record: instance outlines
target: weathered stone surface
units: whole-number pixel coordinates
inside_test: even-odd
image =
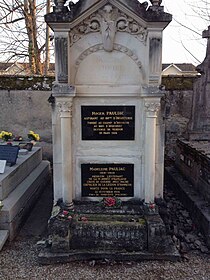
[[[200,79],[195,83],[194,88],[193,100],[192,113],[188,128],[188,138],[191,140],[210,140],[210,113],[209,115],[210,109],[210,25],[208,29],[203,32],[203,38],[207,38],[207,45],[206,56],[204,60],[197,68],[201,75]]]
[[[9,230],[9,239],[13,240],[18,232],[24,220],[31,208],[38,198],[44,187],[49,181],[51,177],[50,174],[49,162],[43,160],[37,167],[33,169],[29,175],[25,177],[23,181],[8,195],[8,197],[3,200],[3,207],[0,214],[0,228],[2,229]]]
[[[195,190],[189,182],[180,174],[176,168],[172,167],[167,167],[165,172],[166,178],[166,182],[172,188],[188,211],[190,212],[193,220],[193,224],[188,220],[186,223],[186,218],[182,217],[180,212],[179,217],[177,217],[179,224],[181,223],[183,225],[182,227],[187,234],[184,237],[184,241],[189,244],[192,249],[196,248],[195,244],[194,244],[196,240],[196,236],[190,233],[190,230],[197,228],[203,231],[206,241],[206,243],[210,249],[210,217],[209,204],[207,204],[205,199],[197,192]],[[177,213],[177,209],[181,210],[183,207],[179,201],[179,205],[172,203],[172,207],[174,207]],[[171,232],[173,233],[174,228]]]
[[[71,22],[85,12],[91,7],[95,5],[101,1],[97,0],[79,0],[75,5],[71,5],[71,9],[70,11],[65,7],[61,3],[61,7],[57,8],[55,6],[53,13],[45,15],[45,19],[48,24],[52,22]],[[147,6],[144,1],[144,3],[142,4],[138,2],[140,1],[134,0],[118,0],[119,3],[124,5],[134,13],[143,18],[144,20],[149,21],[162,21],[169,22],[173,19],[171,15],[164,12],[162,7],[157,6],[153,6],[146,10]]]
[[[16,165],[15,165],[11,167],[7,166],[5,172],[5,173],[0,175],[0,200],[2,200],[6,198],[9,194],[11,192],[16,188],[18,184],[19,184],[39,165],[42,160],[42,153],[41,148],[34,147],[32,151],[27,155],[23,156],[19,156]]]

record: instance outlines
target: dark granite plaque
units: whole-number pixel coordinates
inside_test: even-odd
[[[133,197],[134,195],[134,164],[82,164],[81,167],[82,196],[85,197]]]
[[[8,165],[9,163],[11,166],[16,164],[17,159],[19,150],[19,147],[17,146],[4,145],[0,145],[0,160],[6,160]]]
[[[81,111],[82,133],[82,140],[135,140],[135,106],[81,106]]]

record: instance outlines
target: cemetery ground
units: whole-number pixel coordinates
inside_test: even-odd
[[[56,264],[43,266],[38,263],[38,254],[41,249],[37,242],[44,239],[46,235],[47,221],[51,213],[52,197],[52,189],[49,185],[42,194],[42,196],[36,204],[15,240],[11,243],[7,242],[0,253],[0,280],[20,279],[34,279],[39,280],[46,279],[55,280],[73,279],[77,280],[88,279],[126,279],[159,280],[163,279],[184,280],[210,280],[210,263],[209,261],[210,253],[205,245],[204,239],[202,235],[193,223],[188,212],[184,208],[173,192],[168,186],[165,186],[165,202],[161,204],[160,211],[166,223],[166,227],[177,247],[182,257],[181,261],[177,262],[161,261],[125,262],[111,262],[107,260],[100,261],[80,262],[75,262],[63,264]]]

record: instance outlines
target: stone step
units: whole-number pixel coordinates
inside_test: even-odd
[[[19,155],[17,161],[16,165],[12,166],[13,167],[7,166],[6,167],[5,172],[4,174],[0,174],[0,200],[4,200],[34,169],[35,168],[39,165],[42,160],[42,152],[41,148],[37,147],[33,147],[33,150],[26,155]]]
[[[7,230],[0,230],[0,251],[1,251],[4,245],[7,240],[9,235],[9,231]]]
[[[51,178],[50,173],[50,163],[47,161],[43,161],[15,188],[17,189],[13,190],[7,198],[3,200],[3,207],[0,213],[0,228],[2,229],[9,230],[9,239],[12,240],[17,233],[23,221],[25,216],[29,213],[30,209],[36,201],[42,191],[44,187]]]

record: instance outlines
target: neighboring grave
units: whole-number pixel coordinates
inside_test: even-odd
[[[155,197],[163,197],[164,132],[160,109],[160,101],[163,94],[159,89],[161,74],[162,40],[162,32],[171,20],[171,15],[165,13],[160,0],[151,0],[152,6],[135,0],[130,1],[124,0],[80,0],[76,4],[70,3],[70,12],[65,5],[66,0],[55,1],[54,12],[45,16],[47,24],[55,31],[55,56],[56,80],[52,91],[55,101],[52,105],[53,130],[54,192],[54,201],[59,203],[54,210],[49,224],[52,232],[52,252],[59,253],[68,252],[71,248],[78,249],[99,249],[113,242],[113,250],[121,247],[127,242],[126,248],[130,246],[138,250],[133,244],[135,240],[136,230],[141,228],[144,245],[139,247],[139,251],[144,250],[163,252],[165,244],[164,226],[153,205]],[[121,209],[105,209],[97,204],[105,197],[120,198],[123,203]],[[65,217],[75,204],[75,214],[69,224]],[[153,212],[154,218],[144,216],[145,212]],[[78,218],[77,213],[86,215],[91,212],[91,216]],[[83,237],[84,243],[79,242],[79,236]],[[64,215],[59,211],[59,207],[64,210]],[[96,238],[101,238],[102,242],[96,242]],[[83,223],[84,219],[89,220],[87,224]],[[136,221],[131,227],[130,221]],[[126,205],[133,205],[131,209]],[[129,212],[134,216],[127,216]]]
[[[203,33],[203,38],[208,38],[206,56],[204,60],[197,68],[201,74],[200,78],[195,82],[193,94],[193,98],[192,111],[187,133],[187,139],[179,139],[177,143],[176,166],[190,183],[186,184],[184,179],[180,180],[179,176],[177,176],[177,171],[173,168],[167,168],[167,172],[171,185],[175,185],[175,189],[179,194],[181,199],[185,206],[191,213],[196,225],[201,228],[206,238],[207,244],[210,249],[210,205],[209,207],[210,199],[210,26]]]
[[[4,145],[0,145],[0,160],[6,160],[7,164],[11,166],[15,165],[16,163],[19,151],[19,147],[17,146]]]
[[[210,25],[207,30],[203,31],[202,37],[207,39],[207,45],[206,56],[204,60],[201,64],[196,67],[197,71],[201,73],[201,77],[194,83],[193,100],[191,118],[188,127],[188,140],[205,140],[210,141]]]

